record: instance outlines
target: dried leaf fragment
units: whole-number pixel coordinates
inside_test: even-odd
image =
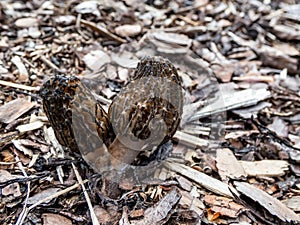
[[[153,224],[163,224],[166,222],[165,219],[168,218],[169,214],[170,214],[172,209],[179,201],[181,197],[181,195],[178,190],[177,188],[174,188],[156,204],[152,207],[149,208],[145,210],[144,215],[144,219],[137,222],[136,225]]]

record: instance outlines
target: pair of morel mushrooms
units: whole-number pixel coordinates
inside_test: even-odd
[[[80,152],[85,160],[98,172],[113,169],[122,169],[123,166],[132,164],[142,154],[149,154],[154,152],[170,140],[175,133],[179,125],[182,113],[183,98],[181,84],[181,80],[174,65],[167,59],[160,57],[145,57],[138,64],[131,79],[113,99],[109,107],[108,113],[106,113],[99,102],[77,77],[68,77],[59,75],[52,78],[46,82],[41,90],[44,110],[60,144],[76,152]]]

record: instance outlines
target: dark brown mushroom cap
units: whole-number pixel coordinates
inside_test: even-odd
[[[103,142],[107,145],[111,143],[114,136],[110,122],[106,113],[101,106],[100,103],[95,100],[92,95],[77,77],[67,77],[58,75],[58,76],[53,77],[44,84],[40,92],[40,94],[43,100],[43,108],[55,133],[55,135],[61,145],[68,147],[73,151],[79,152],[78,144],[82,143],[82,141],[77,139],[89,134],[83,133],[80,135],[77,133],[82,131],[80,126],[86,126],[95,127],[99,136]],[[78,122],[74,123],[75,117]],[[80,110],[80,115],[76,113]],[[87,149],[86,145],[83,149]],[[77,132],[76,136],[74,132]]]
[[[123,137],[123,144],[128,145],[128,148],[133,148],[140,151],[151,149],[169,141],[176,131],[179,124],[182,113],[182,105],[183,100],[181,84],[177,71],[173,64],[168,60],[161,57],[146,57],[140,61],[134,74],[133,78],[120,92],[113,100],[109,108],[109,118],[112,123],[114,131],[117,137]]]

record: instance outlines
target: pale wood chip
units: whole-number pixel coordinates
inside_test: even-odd
[[[34,204],[35,204],[40,201],[51,196],[60,190],[59,188],[48,188],[46,189],[41,191],[28,198],[27,204],[31,205]],[[45,203],[49,203],[51,200],[50,198],[47,202],[46,200]]]
[[[122,25],[115,28],[115,30],[116,34],[117,34],[122,37],[132,37],[137,35],[141,33],[142,31],[142,26],[138,24],[124,24],[126,25]]]
[[[281,160],[263,160],[259,161],[255,161],[253,162],[247,161],[239,161],[239,162],[244,169],[247,175],[250,176],[267,176],[272,177],[281,176],[285,174],[285,172],[289,170],[289,163],[285,161]]]
[[[15,182],[15,183],[10,184],[1,188],[1,195],[5,196],[12,195],[15,197],[18,197],[22,195],[20,189],[19,183]],[[11,175],[8,171],[4,170],[0,170],[0,181],[1,183],[18,178],[17,176]]]
[[[179,143],[192,147],[196,148],[197,147],[204,147],[208,146],[209,142],[206,140],[189,134],[179,131],[177,131],[173,137],[174,139],[179,141]]]
[[[165,165],[170,169],[190,179],[196,183],[213,192],[224,196],[232,197],[232,193],[229,190],[229,186],[226,184],[201,172],[200,172],[189,167],[181,164],[175,163],[166,162]]]
[[[196,120],[210,115],[226,111],[227,110],[238,109],[236,108],[244,107],[252,105],[256,105],[259,101],[265,100],[271,96],[271,94],[268,90],[264,89],[246,89],[248,90],[236,91],[228,93],[224,93],[223,95],[220,95],[218,99],[210,104],[202,108],[190,118],[190,121]]]
[[[241,130],[242,131],[237,131],[231,132],[225,135],[225,139],[236,139],[240,137],[247,136],[247,137],[251,135],[252,134],[259,134],[259,131],[257,130],[251,130],[247,131]]]
[[[28,18],[22,18],[18,19],[15,21],[15,25],[20,28],[28,28],[34,26],[38,26],[38,19],[36,18],[30,17],[26,17]]]
[[[245,178],[247,175],[244,170],[244,168],[240,165],[238,161],[230,149],[226,148],[222,149],[217,149],[216,165],[218,169],[218,172],[222,180],[228,180],[228,178],[236,179],[237,178]]]
[[[21,140],[12,140],[12,142],[17,149],[22,152],[26,155],[28,156],[32,156],[33,155],[33,151],[31,149],[27,148],[26,147],[22,145]]]
[[[180,193],[182,196],[180,200],[179,205],[180,205],[184,208],[186,208],[190,209],[194,211],[198,214],[198,215],[200,219],[203,214],[203,209],[205,209],[205,206],[203,202],[198,198],[193,197],[189,192],[184,191],[180,190]]]
[[[261,101],[263,102],[260,102],[256,105],[244,108],[233,110],[234,113],[237,114],[243,118],[248,119],[252,118],[250,117],[256,118],[259,111],[265,108],[270,107],[271,107],[272,104],[265,101]]]
[[[257,76],[250,75],[246,75],[244,76],[238,77],[234,77],[233,80],[235,81],[239,81],[256,82],[260,82],[273,83],[275,79],[274,76],[270,76],[256,75]]]
[[[293,210],[297,212],[300,212],[300,196],[294,196],[288,199],[283,200],[282,202],[288,207]]]
[[[84,14],[93,14],[98,17],[102,16],[101,15],[100,12],[98,8],[98,6],[100,2],[93,0],[90,0],[81,2],[77,5],[74,8],[77,13]]]
[[[84,56],[83,59],[83,60],[87,66],[87,67],[93,71],[99,71],[103,66],[111,61],[109,56],[106,52],[99,49],[97,50],[95,50],[91,51]]]
[[[30,131],[35,130],[41,128],[44,124],[44,123],[40,121],[35,121],[37,122],[28,123],[30,124],[19,125],[16,129],[20,131],[21,133]]]
[[[289,132],[288,128],[288,124],[285,121],[278,117],[275,117],[273,120],[272,124],[269,124],[267,127],[271,130],[275,132],[278,136],[283,137],[287,137]]]
[[[188,46],[190,46],[192,42],[192,40],[186,35],[174,33],[169,33],[158,31],[160,32],[153,32],[152,34],[156,40],[158,40],[162,42],[167,43],[171,45]]]
[[[29,77],[28,72],[24,64],[19,56],[14,56],[13,58],[12,56],[11,62],[14,63],[18,70],[19,74],[19,79],[17,79],[21,82],[27,82]]]
[[[185,178],[181,176],[177,176],[176,179],[181,188],[187,191],[191,191],[192,187],[193,183],[192,185],[192,182]]]

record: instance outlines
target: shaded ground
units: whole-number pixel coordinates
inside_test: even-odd
[[[203,0],[187,1],[151,1],[127,0],[115,2],[103,0],[82,2],[76,1],[0,1],[0,150],[1,224],[205,224],[298,224],[300,208],[300,124],[300,84],[299,75],[300,5],[295,1],[207,1]],[[116,187],[105,183],[100,175],[94,173],[78,154],[70,152],[59,145],[43,111],[39,90],[42,85],[49,77],[59,74],[79,77],[95,94],[106,110],[113,98],[128,81],[139,59],[146,55],[159,55],[170,59],[176,66],[182,79],[185,96],[184,113],[180,128],[174,137],[172,153],[154,177],[136,185],[128,181],[123,181]]]

